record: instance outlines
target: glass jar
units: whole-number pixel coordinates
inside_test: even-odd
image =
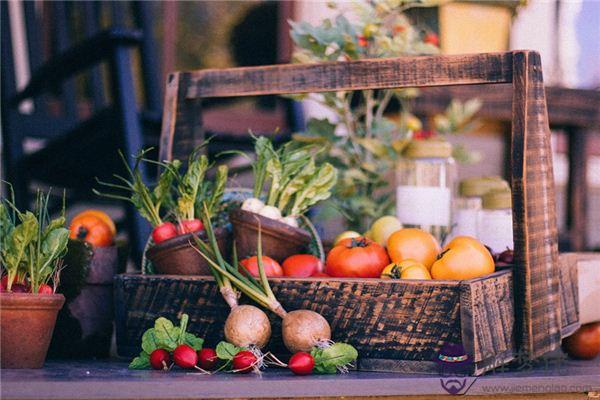
[[[452,155],[452,147],[450,143],[437,139],[429,139],[425,140],[414,140],[410,142],[396,165],[396,204],[397,216],[405,227],[414,227],[428,231],[442,243],[450,231],[452,208],[452,198],[456,177],[456,165]]]
[[[512,208],[512,198],[510,189],[498,189],[487,192],[482,198],[482,209],[479,213],[478,226],[478,237],[481,242],[491,248],[494,253],[499,253],[505,250],[514,248],[513,237]]]
[[[489,176],[487,177],[473,177],[462,180],[459,185],[459,196],[455,200],[455,206],[453,214],[453,225],[451,235],[452,238],[458,236],[470,236],[478,239],[478,224],[479,212],[482,208],[482,196],[491,190],[498,189],[509,189],[508,183],[498,176]]]

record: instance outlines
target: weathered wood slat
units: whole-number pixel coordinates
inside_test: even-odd
[[[226,69],[209,69],[190,72],[190,84],[187,94],[187,99],[214,97],[242,96],[368,89],[395,88],[425,86],[463,85],[489,83],[508,83],[512,81],[512,53],[484,53],[486,54],[411,57],[311,64],[282,65]]]
[[[515,262],[517,266],[515,272],[515,285],[517,317],[517,344],[525,350],[530,357],[535,358],[558,347],[561,339],[560,329],[561,327],[556,214],[549,126],[547,116],[540,57],[538,53],[531,52],[514,52],[513,87],[512,164],[513,214]]]
[[[578,280],[578,272],[577,263],[581,253],[565,253],[559,255],[559,270],[561,302],[561,336],[565,337],[570,335],[580,326],[579,321],[579,303]]]

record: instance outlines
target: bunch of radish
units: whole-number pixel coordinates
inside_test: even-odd
[[[237,306],[237,294],[234,287],[265,308],[282,317],[282,333],[284,344],[291,353],[303,352],[321,356],[321,352],[326,352],[324,357],[328,359],[327,349],[342,350],[344,357],[332,357],[332,363],[342,360],[344,364],[336,364],[334,369],[341,368],[355,360],[357,356],[356,350],[348,344],[334,344],[331,340],[331,329],[325,318],[312,310],[295,310],[288,313],[275,297],[270,287],[262,260],[261,230],[259,226],[257,257],[259,277],[255,279],[243,266],[238,264],[235,249],[232,264],[225,261],[219,249],[210,220],[210,214],[206,206],[203,219],[208,239],[208,244],[194,237],[198,252],[206,259],[224,298],[232,309],[225,323],[224,333],[227,341],[238,347],[262,349],[268,342],[271,332],[269,320],[265,313],[256,307],[248,305]]]

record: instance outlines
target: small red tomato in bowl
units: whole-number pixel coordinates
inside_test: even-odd
[[[178,236],[177,227],[173,223],[169,222],[165,222],[156,226],[152,231],[152,238],[155,244],[157,244],[174,237]]]
[[[267,277],[283,277],[283,271],[281,267],[278,262],[271,258],[267,256],[262,256],[262,262],[265,273]],[[240,265],[246,269],[253,277],[258,277],[260,276],[257,256],[253,256],[240,261]]]
[[[184,220],[180,222],[182,223],[178,226],[178,230],[179,234],[192,233],[196,232],[201,231],[204,229],[203,223],[198,219],[193,219],[191,220]]]
[[[320,259],[313,255],[309,254],[297,254],[289,257],[282,263],[283,273],[285,277],[303,278],[312,276],[316,273],[323,271],[323,264]]]

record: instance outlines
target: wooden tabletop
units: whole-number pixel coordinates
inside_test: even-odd
[[[272,369],[261,374],[237,375],[223,373],[210,376],[175,369],[169,372],[153,371],[133,371],[127,369],[127,363],[122,361],[50,361],[42,370],[2,370],[0,398],[5,399],[186,399],[213,398],[282,398],[287,397],[320,398],[334,396],[356,397],[415,396],[419,398],[429,398],[433,395],[449,394],[442,385],[449,387],[451,378],[432,375],[411,375],[391,373],[353,372],[342,375],[318,375],[299,377],[280,369]],[[540,363],[517,370],[491,373],[481,377],[458,378],[458,384],[465,386],[459,393],[488,398],[504,395],[514,399],[553,393],[552,398],[590,398],[600,391],[600,358],[593,361],[579,361],[561,360],[560,365]]]

